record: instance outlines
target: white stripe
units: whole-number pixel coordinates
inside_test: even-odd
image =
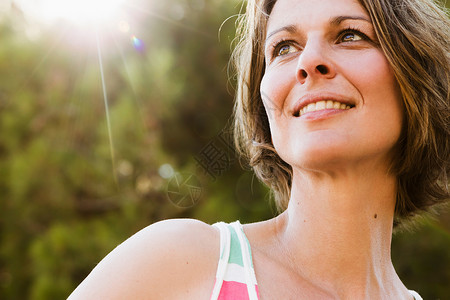
[[[227,271],[223,280],[228,281],[233,281],[242,283],[246,284],[246,279],[244,269],[243,267],[237,264],[231,263],[229,263],[227,267]]]
[[[410,294],[414,297],[415,300],[423,300],[421,296],[415,291],[411,290],[409,290]]]
[[[248,245],[244,239],[244,234],[242,230],[242,227],[239,221],[236,221],[231,224],[238,236],[241,247],[242,256],[244,265],[247,288],[250,300],[258,300],[255,284],[257,282],[253,280],[255,278],[253,269],[251,266],[251,262],[250,258]]]
[[[215,300],[218,299],[223,282],[225,274],[226,274],[227,270],[228,261],[230,253],[230,243],[231,235],[228,229],[226,223],[221,222],[213,225],[219,229],[220,235],[220,255],[218,263],[218,266],[216,274],[216,280],[211,296],[211,300]]]

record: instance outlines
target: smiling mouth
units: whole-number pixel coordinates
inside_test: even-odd
[[[312,112],[331,109],[336,110],[348,110],[354,107],[354,105],[345,104],[337,101],[329,100],[325,100],[327,101],[320,101],[313,103],[311,103],[303,107],[299,110],[295,112],[294,112],[293,116],[295,117],[299,117],[307,113]]]

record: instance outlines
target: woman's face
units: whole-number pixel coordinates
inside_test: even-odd
[[[363,7],[356,0],[278,0],[269,18],[264,49],[266,68],[260,89],[270,126],[273,143],[280,157],[293,167],[312,168],[374,160],[389,163],[392,157],[392,151],[400,135],[403,118],[401,95],[392,70],[377,41],[375,32],[369,16]]]

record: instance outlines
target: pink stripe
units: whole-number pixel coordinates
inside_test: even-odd
[[[223,281],[222,287],[219,295],[218,300],[249,300],[249,297],[246,284],[233,281]],[[257,286],[255,286],[257,294],[259,300],[259,295],[258,291]]]

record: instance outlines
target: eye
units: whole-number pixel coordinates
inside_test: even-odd
[[[280,47],[278,51],[277,56],[280,56],[285,55],[291,53],[291,48],[293,48],[289,45],[285,45],[281,47]]]
[[[366,39],[366,36],[362,33],[358,31],[354,30],[346,30],[340,35],[339,40],[339,42],[352,42],[364,40]]]
[[[274,58],[277,57],[283,56],[298,51],[298,48],[292,44],[293,42],[286,41],[282,41],[274,46],[273,56]]]

